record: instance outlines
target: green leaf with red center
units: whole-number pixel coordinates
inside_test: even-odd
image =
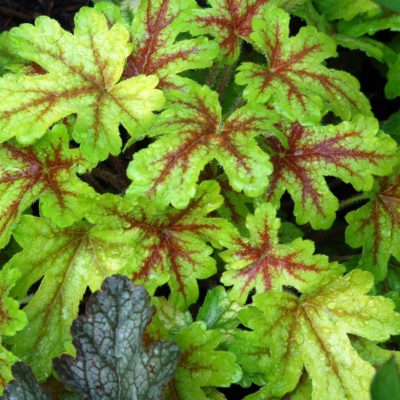
[[[6,349],[2,344],[2,338],[5,336],[12,336],[25,327],[27,320],[23,311],[19,310],[19,303],[8,295],[20,276],[18,271],[5,267],[0,270],[0,395],[1,395],[6,385],[12,378],[11,367],[14,362],[17,361],[17,357]]]
[[[235,81],[241,85],[246,85],[244,96],[247,100],[262,102],[272,101],[275,107],[284,113],[303,121],[317,121],[321,115],[330,110],[343,119],[349,119],[357,113],[370,114],[370,105],[365,96],[360,92],[358,81],[348,73],[327,68],[322,63],[328,58],[336,56],[335,41],[325,34],[317,31],[315,27],[303,27],[295,37],[289,37],[289,15],[281,9],[268,9],[264,14],[264,18],[255,19],[253,23],[253,33],[249,35],[250,42],[267,58],[267,66],[248,62],[241,64]]]
[[[194,34],[209,34],[213,36],[217,39],[225,61],[230,64],[234,62],[239,56],[241,39],[246,38],[252,31],[252,21],[254,17],[261,14],[266,5],[270,3],[270,0],[208,0],[210,8],[198,9],[193,12],[193,16],[190,22],[190,31]]]
[[[375,119],[359,117],[350,122],[344,122],[338,125],[328,125],[324,126],[316,125],[304,126],[297,122],[290,123],[286,122],[279,124],[279,128],[286,137],[289,145],[285,148],[273,138],[266,139],[274,169],[266,196],[268,201],[278,205],[284,192],[288,191],[295,204],[294,213],[299,224],[304,224],[309,222],[314,229],[328,229],[332,224],[335,218],[335,213],[339,206],[338,200],[331,192],[323,176],[334,176],[351,185],[358,191],[371,190],[373,183],[373,175],[388,175],[397,161],[396,144],[394,140],[386,135],[378,133],[378,123]]]
[[[158,116],[150,130],[154,136],[161,136],[147,148],[136,153],[128,169],[128,176],[133,182],[127,193],[159,195],[167,202],[171,202],[174,207],[184,208],[196,192],[196,184],[200,173],[208,162],[215,159],[222,165],[233,189],[237,191],[243,191],[248,195],[254,197],[262,194],[268,182],[267,176],[271,173],[271,166],[268,157],[260,148],[255,138],[262,134],[279,134],[273,125],[276,120],[276,114],[260,104],[247,105],[235,111],[224,120],[221,115],[221,107],[218,101],[218,94],[205,86],[192,85],[190,91],[184,95],[177,91],[170,95],[170,107]]]
[[[135,14],[131,30],[133,45],[133,50],[128,58],[124,73],[125,78],[142,74],[149,75],[157,75],[160,79],[159,87],[163,89],[170,88],[179,88],[183,83],[176,74],[189,70],[209,67],[218,53],[218,47],[205,37],[190,39],[176,40],[179,34],[188,30],[189,19],[192,11],[197,7],[195,0],[142,0]]]
[[[238,235],[231,237],[231,244],[227,246],[228,250],[222,253],[222,257],[227,263],[226,270],[220,279],[225,285],[232,286],[231,295],[241,303],[245,302],[251,290],[255,289],[257,293],[282,288],[282,286],[291,286],[303,292],[309,291],[313,287],[337,274],[343,269],[336,263],[329,263],[328,258],[322,255],[314,255],[314,246],[313,242],[298,238],[289,244],[280,244],[278,240],[278,233],[280,226],[280,221],[276,216],[276,211],[271,204],[265,203],[258,207],[253,215],[249,215],[245,221],[250,234],[249,238],[242,238]]]
[[[109,29],[106,17],[100,12],[84,6],[75,17],[75,30],[73,34],[63,30],[57,22],[45,16],[38,17],[35,25],[25,24],[11,30],[10,37],[19,56],[33,62],[46,73],[32,76],[7,74],[0,79],[0,140],[4,141],[15,136],[20,143],[27,144],[44,135],[48,128],[56,122],[72,114],[78,114],[73,134],[74,140],[81,144],[82,150],[86,157],[94,161],[103,160],[110,154],[115,155],[119,153],[122,144],[118,128],[121,122],[132,135],[139,121],[148,120],[152,115],[152,111],[161,107],[164,100],[161,91],[154,89],[158,82],[158,78],[154,76],[139,76],[119,82],[128,56],[132,48],[128,42],[130,34],[123,24],[117,23]]]
[[[396,174],[379,180],[372,191],[368,194],[370,199],[368,203],[358,209],[347,214],[346,219],[349,225],[346,231],[346,240],[348,244],[354,248],[363,247],[362,254],[360,261],[360,267],[373,272],[377,280],[382,280],[386,275],[388,262],[391,255],[396,257],[400,262],[400,176],[398,172]]]
[[[72,354],[74,350],[71,341],[70,326],[78,314],[80,303],[88,287],[92,292],[99,289],[104,278],[118,272],[128,263],[134,251],[129,235],[111,236],[99,226],[94,226],[85,221],[80,221],[67,228],[59,228],[47,219],[24,215],[14,233],[14,237],[23,250],[15,255],[6,266],[18,271],[21,275],[11,293],[17,298],[28,302],[23,309],[28,317],[28,324],[21,332],[9,339],[14,353],[19,357],[29,363],[40,380],[48,376],[52,368],[52,359],[65,352]],[[31,286],[40,284],[33,295],[27,296]]]
[[[0,145],[0,247],[4,247],[8,242],[13,228],[18,222],[23,212],[35,201],[39,199],[41,214],[52,219],[58,226],[67,226],[80,219],[91,203],[95,195],[94,190],[76,176],[76,173],[85,172],[87,165],[80,153],[79,149],[70,149],[68,135],[64,125],[57,125],[43,138],[31,147],[22,147],[11,142]]]
[[[187,306],[195,302],[198,297],[198,290],[197,279],[204,279],[208,278],[217,272],[215,259],[211,256],[213,249],[208,243],[218,246],[222,245],[229,236],[232,229],[231,225],[223,219],[206,217],[210,213],[219,208],[223,200],[219,193],[219,185],[213,181],[204,181],[197,189],[196,194],[185,210],[176,210],[171,207],[158,205],[156,199],[136,198],[129,197],[125,199],[114,196],[104,196],[98,210],[93,210],[90,219],[109,231],[111,236],[117,236],[124,232],[131,235],[135,248],[135,257],[130,262],[124,273],[129,274],[135,284],[142,284],[152,295],[156,288],[167,283],[171,290],[173,298],[182,306]]]

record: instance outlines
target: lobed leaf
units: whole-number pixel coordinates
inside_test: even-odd
[[[204,37],[190,39],[176,40],[179,34],[188,30],[188,25],[191,12],[197,8],[196,2],[192,0],[141,0],[134,16],[131,29],[133,45],[133,50],[127,60],[127,64],[124,70],[124,77],[130,77],[142,74],[149,75],[157,75],[160,80],[158,87],[164,89],[181,87],[182,82],[176,75],[187,70],[209,67],[218,53],[218,47]]]
[[[55,368],[63,383],[81,397],[87,399],[105,399],[159,400],[162,396],[164,385],[173,377],[179,357],[179,351],[176,345],[170,342],[160,342],[142,345],[144,331],[154,312],[148,295],[143,288],[133,285],[128,278],[116,275],[105,280],[100,291],[93,295],[86,305],[85,315],[79,318],[73,323],[72,332],[77,353],[76,358],[66,355],[54,361]]]
[[[205,181],[197,187],[197,193],[185,210],[178,210],[162,205],[157,206],[156,201],[150,201],[145,198],[135,198],[129,197],[124,201],[115,196],[104,196],[102,208],[97,214],[93,212],[91,219],[94,223],[101,224],[103,229],[109,232],[110,237],[119,237],[124,231],[132,236],[132,242],[135,247],[135,255],[131,260],[125,272],[130,275],[133,282],[143,284],[152,295],[156,288],[167,283],[175,300],[183,306],[190,305],[197,300],[199,293],[197,279],[206,279],[216,273],[216,261],[211,255],[214,249],[207,243],[211,242],[215,247],[222,244],[232,228],[228,222],[219,218],[211,218],[207,216],[222,204],[222,198],[219,193],[219,185],[214,181]]]
[[[319,120],[321,113],[331,110],[337,115],[346,120],[359,113],[369,115],[370,111],[369,102],[359,89],[359,84],[355,78],[348,73],[327,68],[322,63],[328,58],[336,56],[335,41],[325,34],[317,31],[315,27],[308,26],[301,28],[298,34],[293,37],[289,37],[289,15],[280,8],[266,10],[262,18],[256,18],[253,23],[253,32],[249,37],[250,42],[267,58],[267,66],[248,62],[243,63],[239,66],[236,81],[239,85],[245,85],[244,96],[247,100],[261,102],[273,101],[274,107],[284,113],[301,121],[315,121]]]
[[[302,292],[308,292],[314,287],[322,284],[323,280],[330,279],[342,270],[337,263],[329,263],[327,256],[313,255],[315,245],[310,241],[296,239],[289,244],[280,244],[278,240],[278,233],[280,226],[280,221],[276,217],[276,211],[271,204],[265,203],[256,209],[254,215],[249,215],[245,221],[250,234],[250,238],[232,237],[228,250],[221,254],[223,258],[227,263],[226,270],[220,279],[226,286],[232,286],[231,295],[241,303],[245,302],[252,289],[259,293],[287,286],[294,287]]]
[[[372,272],[378,281],[382,280],[386,276],[387,270],[387,266],[390,256],[393,255],[400,261],[400,176],[396,173],[389,177],[386,177],[380,180],[369,194],[370,201],[366,204],[358,209],[347,214],[346,219],[349,225],[346,231],[346,242],[354,248],[362,247],[363,249],[359,266]]]
[[[14,296],[22,300],[32,286],[40,282],[39,288],[28,299],[28,303],[23,309],[28,319],[28,326],[9,340],[13,345],[13,352],[19,357],[30,364],[38,378],[42,380],[48,376],[51,370],[51,360],[63,352],[72,353],[70,329],[71,324],[78,314],[79,305],[88,287],[93,292],[99,288],[104,278],[118,271],[127,264],[133,250],[128,237],[110,237],[98,227],[92,226],[84,220],[62,230],[47,219],[30,216],[23,216],[19,225],[14,232],[14,237],[23,250],[12,258],[7,266],[21,274],[13,291]]]
[[[174,207],[185,208],[195,193],[197,179],[207,163],[215,158],[222,165],[233,189],[237,191],[243,191],[248,195],[254,197],[262,194],[266,186],[271,169],[268,157],[260,148],[255,138],[261,135],[276,135],[276,129],[272,126],[276,119],[276,114],[260,104],[247,105],[236,110],[223,121],[217,93],[204,86],[192,85],[190,90],[184,97],[180,91],[170,96],[170,106],[158,116],[151,128],[152,136],[161,136],[147,148],[136,153],[128,169],[128,176],[133,182],[127,193],[154,195],[162,197],[167,202],[171,202]]]
[[[252,22],[253,18],[261,14],[266,5],[270,3],[270,0],[208,0],[210,7],[201,9],[194,10],[192,18],[190,22],[190,32],[196,35],[201,34],[208,34],[215,37],[222,52],[223,58],[226,63],[230,64],[237,60],[240,54],[241,39],[248,37],[252,30]]]
[[[253,330],[246,339],[254,346],[253,354],[244,352],[244,359],[248,362],[256,359],[256,349],[269,351],[269,367],[263,371],[272,395],[281,396],[297,387],[304,366],[312,381],[312,399],[334,400],[344,398],[362,400],[370,399],[369,387],[374,373],[374,368],[360,357],[352,346],[347,333],[379,342],[385,341],[393,334],[398,334],[400,327],[400,316],[393,311],[395,305],[389,300],[382,297],[372,297],[365,294],[371,290],[373,283],[372,275],[357,269],[345,276],[337,278],[314,292],[300,297],[284,292],[272,292],[256,295],[253,301],[259,311],[243,313],[245,324]]]
[[[294,213],[298,224],[303,224],[309,222],[314,229],[328,229],[335,219],[335,213],[339,206],[338,200],[331,192],[323,176],[334,176],[351,185],[358,191],[371,189],[373,185],[373,175],[381,176],[390,174],[398,158],[395,141],[386,135],[378,133],[378,121],[360,116],[350,122],[343,122],[338,125],[314,125],[306,126],[296,122],[288,124],[284,122],[278,127],[287,138],[288,144],[286,148],[272,137],[266,141],[274,169],[266,195],[267,200],[278,206],[284,192],[288,191],[295,203]]]
[[[75,175],[84,172],[89,165],[83,158],[79,150],[69,148],[69,138],[65,126],[57,125],[43,138],[30,147],[23,147],[15,143],[10,142],[0,145],[0,247],[4,247],[8,242],[13,229],[17,224],[23,212],[35,201],[39,199],[41,214],[50,218],[58,225],[62,227],[70,225],[75,221],[81,219],[95,195],[95,191]]]
[[[152,115],[152,111],[161,107],[163,103],[162,93],[154,88],[159,80],[154,76],[139,76],[119,82],[122,74],[125,62],[131,50],[128,31],[123,24],[117,23],[108,29],[106,16],[95,9],[84,7],[75,16],[75,34],[64,31],[56,21],[44,16],[37,18],[35,25],[25,24],[11,30],[10,35],[19,56],[36,63],[43,69],[44,74],[32,76],[6,74],[0,81],[0,140],[5,141],[14,136],[23,144],[29,144],[43,135],[52,124],[71,114],[78,114],[73,134],[74,140],[81,144],[83,155],[94,161],[104,160],[109,154],[118,155],[122,144],[117,127],[122,123],[132,135],[138,122],[148,120]]]

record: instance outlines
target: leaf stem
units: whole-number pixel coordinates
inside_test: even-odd
[[[339,209],[341,210],[349,207],[356,203],[361,201],[366,200],[369,198],[367,194],[363,193],[362,193],[360,194],[359,194],[344,200],[340,202]]]

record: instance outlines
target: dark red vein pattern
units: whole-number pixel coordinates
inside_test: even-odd
[[[332,39],[310,27],[303,28],[297,36],[289,38],[289,16],[282,10],[267,11],[265,20],[258,20],[253,26],[255,31],[250,37],[254,45],[266,56],[267,66],[250,63],[243,63],[239,68],[240,72],[237,76],[237,83],[247,86],[245,90],[245,97],[249,99],[264,102],[272,98],[279,108],[284,109],[295,117],[309,120],[317,118],[322,108],[322,102],[328,108],[344,119],[348,119],[355,113],[369,114],[369,102],[360,91],[358,82],[351,76],[344,72],[326,68],[322,63],[325,59],[335,56],[335,45]]]
[[[312,242],[297,239],[290,244],[278,244],[278,237],[279,221],[276,217],[276,211],[272,205],[266,203],[255,210],[255,215],[248,215],[246,224],[250,233],[250,239],[237,238],[223,255],[228,264],[227,269],[221,279],[223,283],[229,286],[233,285],[232,294],[239,302],[244,303],[253,288],[257,293],[268,291],[272,289],[281,289],[282,284],[295,287],[301,291],[305,288],[309,289],[322,277],[326,277],[326,274],[336,273],[338,269],[337,264],[329,264],[327,257],[320,255],[313,255],[314,249]]]
[[[81,162],[81,157],[78,150],[69,150],[67,133],[63,127],[56,127],[49,135],[49,140],[43,139],[34,146],[25,148],[6,143],[0,147],[0,242],[1,246],[7,244],[12,228],[18,221],[23,211],[32,203],[38,199],[47,203],[43,211],[49,214],[63,225],[72,222],[80,217],[79,203],[84,201],[84,195],[89,196],[92,192],[89,187],[74,176]]]
[[[128,59],[124,73],[124,77],[130,77],[142,74],[149,75],[154,74],[160,77],[159,88],[175,88],[180,87],[175,83],[173,75],[189,69],[208,67],[211,63],[217,49],[204,38],[175,41],[178,34],[188,29],[188,12],[195,7],[194,2],[183,2],[175,0],[150,0],[142,3],[135,15],[132,32],[134,48]]]
[[[225,235],[224,231],[229,224],[218,218],[208,218],[207,214],[218,208],[222,202],[222,198],[219,194],[219,188],[217,183],[212,181],[205,181],[198,188],[196,196],[184,210],[176,210],[171,207],[156,210],[153,205],[142,198],[131,212],[121,212],[114,206],[107,211],[108,215],[115,216],[123,223],[123,231],[128,232],[136,232],[135,242],[137,259],[130,269],[132,280],[136,283],[144,284],[151,293],[159,286],[165,283],[169,284],[173,296],[185,304],[192,304],[198,297],[197,279],[204,279],[216,273],[215,260],[210,255],[213,250],[207,243],[211,237],[214,242]]]
[[[209,0],[210,8],[195,11],[195,16],[191,22],[193,26],[191,29],[195,33],[205,33],[213,35],[219,43],[224,55],[228,61],[232,62],[238,57],[240,50],[240,40],[249,36],[252,31],[252,21],[255,16],[260,15],[262,11],[269,2],[269,0]]]
[[[396,174],[390,177],[386,177],[382,179],[377,183],[376,188],[371,194],[371,200],[365,205],[356,210],[351,212],[346,216],[349,226],[346,232],[346,241],[354,248],[363,247],[362,257],[360,263],[364,268],[372,271],[377,279],[380,280],[386,276],[387,266],[390,256],[393,255],[400,261],[400,176]]]
[[[205,165],[212,159],[217,159],[224,168],[232,187],[237,191],[243,190],[250,196],[261,195],[266,186],[271,169],[267,156],[258,146],[255,137],[263,133],[272,132],[272,125],[276,116],[264,106],[260,105],[245,106],[237,110],[223,122],[217,95],[208,88],[196,86],[194,90],[186,95],[183,100],[180,93],[174,97],[170,96],[171,107],[158,117],[152,129],[155,135],[161,136],[156,142],[136,154],[128,170],[128,175],[133,181],[130,192],[150,194],[160,194],[178,208],[186,207],[195,190],[195,184]]]
[[[132,134],[137,121],[150,118],[153,110],[163,106],[163,93],[154,89],[158,81],[155,77],[142,76],[118,83],[121,76],[123,66],[129,53],[128,31],[121,27],[117,30],[108,30],[105,23],[105,16],[92,8],[83,8],[75,18],[77,24],[74,36],[65,31],[54,21],[46,17],[40,17],[34,26],[26,24],[13,30],[10,34],[16,40],[27,42],[19,55],[31,61],[36,73],[32,76],[16,76],[8,75],[1,78],[0,91],[0,140],[4,141],[15,136],[26,144],[30,144],[37,138],[43,136],[51,125],[76,112],[77,120],[73,134],[76,141],[81,144],[86,157],[94,161],[105,159],[110,153],[116,155],[119,151],[122,143],[119,135],[118,126],[121,121]],[[76,57],[76,52],[80,53],[80,57]],[[108,57],[111,52],[113,57]]]
[[[289,144],[286,148],[273,138],[265,140],[269,148],[274,169],[266,196],[267,200],[278,204],[283,193],[287,190],[295,202],[295,213],[298,223],[310,222],[314,228],[327,229],[334,220],[338,202],[327,186],[324,176],[335,176],[352,185],[358,190],[369,190],[372,185],[372,174],[381,175],[389,173],[395,159],[393,151],[395,146],[390,137],[379,138],[374,135],[377,129],[376,121],[358,119],[354,124],[345,122],[337,126],[317,126],[305,127],[298,123],[293,123],[286,126],[281,124],[276,125],[287,138]]]

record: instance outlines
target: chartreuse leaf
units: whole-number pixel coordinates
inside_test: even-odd
[[[93,295],[86,304],[85,315],[74,321],[72,328],[72,332],[77,353],[76,359],[66,354],[54,361],[54,367],[59,377],[67,387],[84,399],[100,399],[109,400],[120,399],[143,400],[159,400],[162,396],[164,386],[174,375],[179,356],[178,346],[170,342],[147,343],[145,348],[142,343],[145,329],[152,317],[154,310],[150,303],[150,298],[143,288],[132,284],[128,278],[116,275],[105,280],[100,291]]]
[[[122,144],[117,126],[121,123],[133,134],[138,121],[148,120],[152,115],[152,111],[161,107],[163,103],[163,94],[154,88],[158,82],[158,78],[154,76],[140,76],[119,82],[127,58],[132,48],[128,41],[130,32],[121,24],[117,23],[108,29],[106,16],[92,8],[83,7],[75,16],[75,34],[64,31],[56,21],[44,16],[37,18],[35,25],[25,24],[11,30],[10,37],[20,56],[35,63],[48,72],[42,75],[26,76],[6,74],[0,81],[0,140],[4,141],[15,136],[22,144],[28,144],[42,136],[53,123],[71,114],[78,114],[73,134],[74,140],[81,144],[84,155],[90,159],[96,161],[106,159],[109,153],[115,155],[119,153]]]
[[[355,270],[345,276],[340,277],[321,287],[314,292],[299,297],[291,293],[274,291],[256,295],[253,300],[257,310],[243,311],[243,323],[253,331],[247,332],[245,352],[241,352],[238,343],[234,349],[239,358],[239,362],[245,361],[244,369],[252,364],[259,365],[259,358],[264,352],[266,361],[264,370],[260,370],[272,395],[282,396],[296,387],[304,367],[312,381],[312,400],[332,400],[343,399],[366,400],[370,399],[370,385],[375,369],[360,357],[352,346],[347,333],[379,342],[385,341],[393,334],[398,334],[400,330],[400,315],[393,311],[394,305],[390,300],[383,297],[374,297],[366,295],[374,285],[371,273]]]
[[[368,101],[359,89],[359,84],[355,78],[348,73],[327,68],[323,64],[325,59],[336,56],[335,41],[325,34],[317,31],[315,27],[303,27],[295,37],[289,37],[289,15],[280,8],[266,10],[263,18],[255,18],[253,24],[253,32],[249,37],[250,42],[267,58],[267,66],[248,62],[241,64],[235,81],[241,85],[246,85],[243,96],[248,100],[262,102],[272,101],[277,109],[302,121],[318,120],[322,112],[330,110],[343,119],[349,119],[357,113],[370,114],[370,106]]]
[[[161,137],[145,149],[137,152],[128,168],[128,176],[133,182],[127,193],[159,195],[178,208],[184,208],[195,194],[197,181],[200,173],[208,162],[215,159],[222,165],[233,189],[254,197],[262,194],[267,184],[267,177],[271,171],[271,166],[267,156],[260,148],[255,138],[261,134],[270,135],[279,134],[272,125],[276,120],[276,114],[260,104],[252,104],[239,108],[223,121],[217,94],[206,86],[192,85],[190,91],[183,96],[181,92],[176,92],[170,96],[170,106],[163,113],[159,115],[150,129],[153,134]]]
[[[279,289],[283,286],[292,286],[301,291],[307,291],[321,283],[322,280],[330,279],[342,270],[338,264],[329,262],[327,257],[322,255],[313,255],[314,249],[313,243],[299,238],[288,244],[280,244],[278,240],[278,231],[280,227],[280,221],[276,216],[276,211],[271,204],[265,203],[258,207],[253,215],[249,215],[245,221],[250,234],[250,238],[232,237],[228,250],[221,254],[227,263],[226,270],[220,279],[225,285],[232,286],[231,295],[241,303],[246,301],[250,291],[255,288],[258,293],[274,289]]]
[[[70,149],[68,133],[64,125],[57,125],[44,137],[30,147],[22,147],[15,143],[10,142],[0,145],[0,247],[4,247],[8,242],[13,228],[19,220],[23,211],[39,198],[41,214],[50,218],[59,226],[67,226],[82,217],[95,195],[94,190],[78,178],[75,174],[84,172],[88,166],[78,149]]]
[[[91,221],[101,225],[103,229],[108,231],[110,237],[118,237],[125,232],[132,235],[135,248],[135,257],[130,262],[124,272],[129,275],[135,283],[142,284],[152,295],[156,288],[167,283],[175,300],[183,306],[194,303],[198,297],[198,288],[197,279],[206,279],[216,273],[216,261],[211,256],[213,249],[208,242],[216,246],[223,244],[233,228],[228,222],[220,218],[209,218],[209,214],[220,206],[223,200],[219,193],[219,185],[214,181],[204,181],[199,185],[195,196],[185,210],[177,210],[171,207],[163,205],[157,205],[155,199],[137,198],[128,197],[124,200],[116,196],[105,196],[97,209],[92,211]]]
[[[0,394],[2,393],[7,383],[12,379],[11,368],[12,364],[17,360],[17,357],[4,348],[1,342],[5,336],[13,336],[27,324],[27,320],[23,311],[19,310],[19,303],[8,295],[10,291],[19,277],[18,271],[5,267],[0,270]]]
[[[99,288],[104,278],[118,271],[128,263],[133,251],[132,245],[128,237],[121,234],[117,237],[111,237],[99,227],[94,227],[84,220],[64,229],[59,228],[46,219],[29,216],[23,216],[19,225],[14,232],[14,237],[23,249],[10,260],[8,267],[18,271],[21,275],[13,291],[16,298],[23,299],[31,286],[40,281],[39,287],[23,309],[28,317],[28,326],[10,340],[16,355],[30,364],[39,379],[44,379],[51,372],[51,359],[65,352],[71,353],[73,349],[71,344],[70,327],[78,312],[79,304],[87,288],[94,292]]]
[[[267,192],[267,200],[278,206],[284,192],[288,191],[295,203],[294,213],[298,224],[303,224],[309,222],[314,229],[328,229],[335,219],[335,213],[339,206],[339,202],[329,189],[324,176],[334,176],[353,186],[357,191],[370,190],[373,185],[373,175],[389,175],[393,167],[398,161],[396,142],[388,136],[378,132],[378,121],[372,118],[365,118],[360,116],[349,122],[345,121],[338,125],[314,125],[306,126],[296,122],[291,123],[283,121],[279,127],[289,143],[286,148],[273,138],[268,138],[266,141],[274,169]]]
[[[139,5],[135,13],[131,28],[133,45],[133,50],[128,59],[124,72],[124,76],[129,77],[141,74],[149,75],[154,74],[160,78],[159,88],[179,88],[182,83],[176,75],[181,72],[201,68],[209,67],[218,53],[218,47],[204,37],[189,39],[177,40],[177,36],[181,33],[189,30],[189,21],[192,10],[198,7],[194,0],[139,0]]]
[[[254,17],[261,14],[263,9],[271,0],[208,0],[210,7],[201,9],[196,9],[193,13],[193,17],[190,23],[190,31],[194,34],[210,34],[216,38],[223,55],[224,60],[228,63],[232,63],[239,57],[240,51],[241,38],[246,38],[252,31],[252,21]]]
[[[350,1],[346,0],[314,0],[315,3],[319,11],[329,20],[334,20],[339,19],[350,20],[359,14],[366,13],[373,13],[379,11],[380,7],[375,1],[369,0],[354,0]]]
[[[50,400],[51,398],[47,390],[40,385],[29,366],[21,362],[16,362],[12,368],[12,372],[14,380],[8,384],[4,392],[3,400]]]
[[[363,247],[363,249],[359,266],[373,272],[377,280],[382,280],[386,275],[388,262],[391,254],[396,257],[400,262],[400,177],[397,172],[393,176],[382,178],[368,194],[370,201],[366,204],[358,209],[347,214],[346,219],[349,225],[346,231],[346,242],[354,248]]]

